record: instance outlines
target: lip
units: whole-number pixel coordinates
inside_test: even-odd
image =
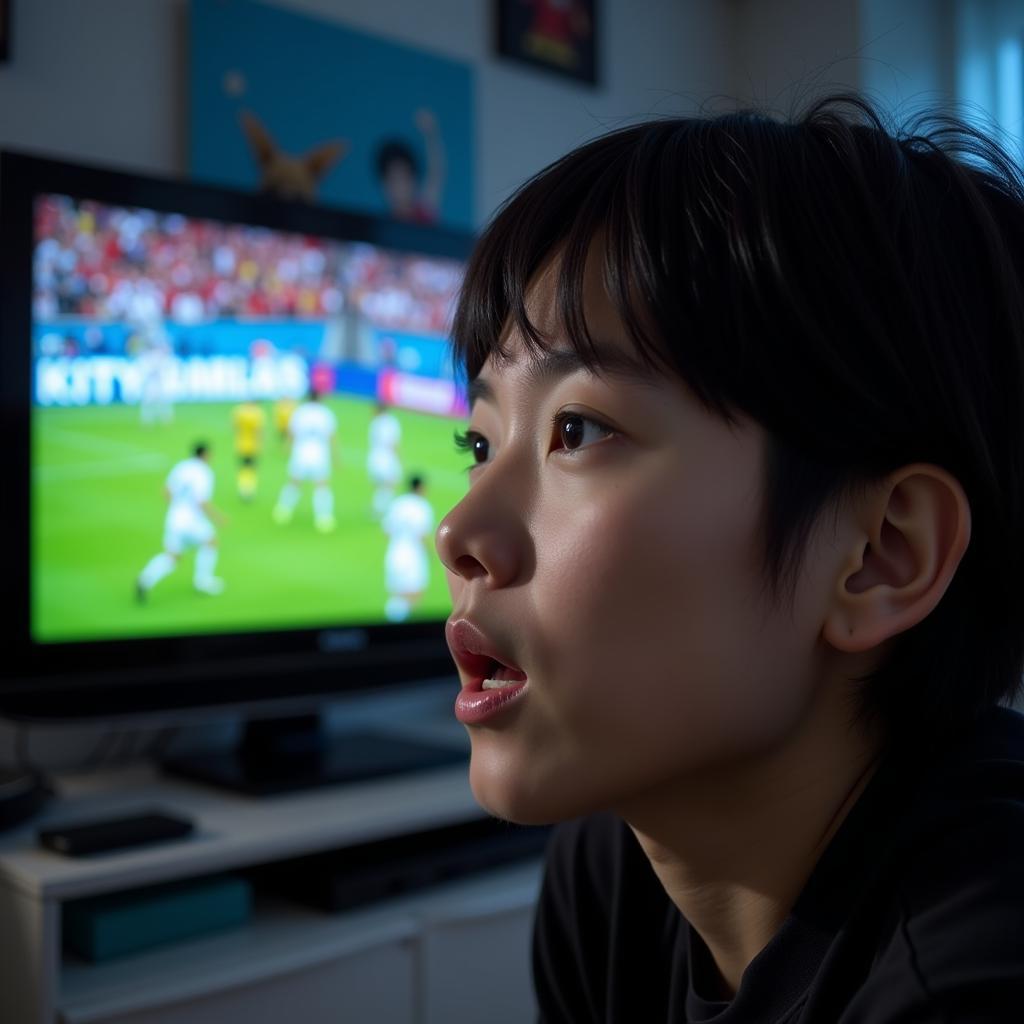
[[[454,707],[455,717],[464,725],[481,725],[503,712],[511,706],[519,704],[528,692],[528,681],[520,682],[497,689],[485,689],[474,690],[467,687],[462,688],[456,697]]]
[[[498,648],[481,628],[468,618],[450,619],[446,625],[446,638],[453,657],[464,676],[463,689],[481,692],[483,680],[487,678],[495,661],[516,672],[526,675],[521,669],[500,652]]]
[[[462,676],[462,685],[455,701],[454,714],[463,725],[476,725],[485,722],[525,696],[528,689],[528,680],[525,672],[502,655],[483,630],[468,618],[451,619],[446,625],[446,639]],[[483,681],[491,675],[495,661],[524,676],[520,682],[495,689],[483,689]]]

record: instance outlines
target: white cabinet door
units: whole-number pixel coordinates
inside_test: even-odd
[[[278,976],[261,983],[218,993],[196,1000],[125,1015],[110,1017],[96,1024],[415,1024],[414,949],[410,940],[381,946],[312,968]]]
[[[529,905],[484,915],[430,921],[421,940],[422,970],[421,978],[422,1024],[532,1024],[536,1019],[530,964],[530,944],[534,906]]]

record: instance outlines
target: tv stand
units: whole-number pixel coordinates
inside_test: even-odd
[[[195,1024],[216,1020],[269,1024],[296,1017],[306,1024],[334,1024],[340,1019],[398,1024],[520,1024],[535,1017],[529,971],[530,928],[541,872],[537,857],[508,865],[483,857],[482,871],[330,913],[278,891],[276,885],[258,886],[251,919],[243,926],[94,965],[62,952],[62,908],[65,902],[227,872],[257,877],[299,857],[343,858],[373,845],[460,824],[468,828],[485,816],[472,796],[465,767],[459,766],[341,786],[317,788],[265,802],[225,790],[196,786],[145,768],[56,778],[57,796],[36,822],[0,835],[0,933],[4,939],[0,970],[0,1021],[35,1024]],[[194,819],[197,832],[186,840],[83,858],[60,857],[36,844],[35,827],[76,819],[123,815],[156,806]],[[433,847],[410,863],[410,870],[430,866]]]
[[[249,722],[239,748],[167,760],[162,765],[164,772],[254,796],[272,796],[332,785],[352,783],[466,763],[469,757],[464,749],[372,731],[349,732],[332,735],[322,731],[315,715],[295,719]]]

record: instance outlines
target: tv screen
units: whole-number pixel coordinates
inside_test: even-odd
[[[444,618],[449,601],[431,549],[437,513],[457,501],[464,479],[452,442],[452,418],[464,414],[463,398],[453,382],[446,338],[463,266],[454,259],[52,194],[35,198],[32,339],[31,632],[42,643],[147,636],[303,628]]]
[[[0,679],[0,710],[17,714],[96,714],[133,705],[123,688],[146,682],[162,684],[134,702],[150,709],[330,692],[450,670],[441,627],[450,605],[432,540],[438,519],[463,493],[467,476],[451,437],[467,406],[449,357],[448,332],[471,236],[182,182],[175,182],[4,153],[0,167],[0,313],[4,433],[0,470],[8,485],[2,516],[8,544],[2,555],[11,603],[9,655]],[[80,685],[93,693],[56,709],[46,695]]]

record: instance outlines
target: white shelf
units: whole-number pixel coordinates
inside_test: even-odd
[[[471,794],[465,764],[408,775],[395,776],[358,784],[320,789],[282,797],[252,798],[167,778],[152,770],[61,779],[61,802],[30,827],[6,834],[0,842],[0,884],[4,883],[34,898],[68,900],[268,862],[481,817],[483,813]],[[196,821],[196,833],[186,839],[92,858],[68,858],[38,847],[34,831],[45,824],[128,814],[153,806],[182,813]]]
[[[183,1001],[263,981],[395,942],[413,942],[427,924],[453,916],[480,918],[534,905],[540,878],[540,863],[531,861],[359,909],[331,915],[277,900],[258,900],[250,925],[95,966],[66,959],[61,974],[60,1011],[67,1024],[88,1024],[120,1014],[137,1013],[174,1001]]]

